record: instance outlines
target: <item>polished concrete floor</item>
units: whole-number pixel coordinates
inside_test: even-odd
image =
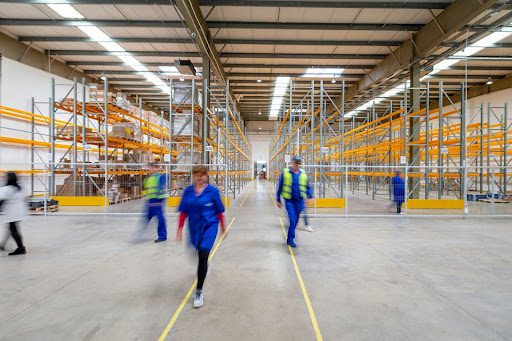
[[[512,340],[512,225],[510,220],[358,218],[312,219],[316,233],[299,232],[295,254],[298,269],[312,307],[308,309],[289,251],[285,246],[280,217],[286,223],[283,212],[273,206],[267,183],[252,183],[230,208],[228,222],[235,218],[228,235],[213,258],[205,286],[205,307],[195,311],[188,301],[167,334],[167,340],[316,340],[321,333],[324,340]],[[29,254],[15,257],[0,253],[0,340],[158,340],[194,282],[196,260],[192,251],[174,241],[176,217],[169,217],[169,242],[153,245],[154,229],[146,231],[146,241],[133,243],[132,238],[138,224],[138,217],[61,216],[57,217],[31,217],[22,224]],[[312,313],[318,322],[317,335],[312,322]]]

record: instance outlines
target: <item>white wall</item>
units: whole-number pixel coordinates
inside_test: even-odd
[[[270,144],[272,137],[271,135],[262,135],[248,134],[248,139],[251,145],[252,149],[252,171],[254,174],[254,162],[261,161],[265,161],[267,164],[267,168],[268,170],[269,158],[269,150]]]
[[[34,97],[35,102],[40,102],[35,111],[47,116],[49,115],[49,108],[48,104],[51,93],[51,78],[54,77],[57,84],[63,84],[56,87],[56,99],[58,100],[65,97],[70,88],[72,81],[10,59],[3,57],[1,67],[0,92],[0,105],[31,112],[31,98]],[[1,117],[0,126],[0,136],[19,138],[22,139],[31,139],[31,124],[27,122],[18,121],[7,118]],[[4,166],[11,162],[30,162],[31,158],[30,147],[7,144],[2,144],[0,151],[0,161]],[[48,130],[41,126],[37,126],[37,130],[42,136],[35,135],[35,140],[47,140]],[[64,113],[58,115],[57,119],[66,120],[70,115]],[[9,168],[25,169],[31,167],[13,166]]]

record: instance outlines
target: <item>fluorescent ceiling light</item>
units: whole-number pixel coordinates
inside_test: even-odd
[[[146,66],[140,65],[132,65],[131,68],[136,71],[141,72],[147,72],[149,71]]]
[[[506,26],[496,32],[494,32],[487,36],[466,47],[465,49],[454,54],[453,57],[469,57],[479,52],[488,46],[492,46],[508,37],[512,36],[512,27]],[[400,84],[396,87],[384,93],[380,96],[363,104],[355,109],[344,115],[344,117],[350,117],[357,115],[358,111],[362,111],[367,109],[372,106],[373,103],[379,103],[385,100],[385,98],[391,97],[403,91],[405,86],[405,82]],[[446,70],[458,63],[462,59],[444,59],[433,66],[433,71],[427,75],[420,78],[423,80],[430,77],[429,76],[434,75],[442,70]],[[490,85],[494,82],[489,78],[486,84]],[[410,81],[407,81],[407,87],[410,87]]]
[[[153,73],[149,72],[148,68],[141,63],[134,57],[129,54],[125,49],[111,39],[107,34],[97,27],[89,24],[85,21],[83,25],[77,25],[76,27],[107,50],[111,52],[118,52],[117,57],[127,65],[131,67],[134,70],[140,72],[145,72],[144,77],[159,88],[166,93],[170,93],[170,91],[167,87],[166,83]],[[49,7],[63,17],[68,18],[83,19],[84,17],[72,6],[68,4],[48,4]],[[106,79],[103,76],[102,79]]]
[[[92,39],[98,42],[103,41],[111,41],[112,39],[106,34],[96,26],[78,26],[76,27],[87,35]]]
[[[494,32],[470,45],[465,48],[465,49],[454,54],[453,57],[468,57],[474,55],[479,52],[483,50],[486,46],[492,46],[497,43],[512,35],[512,27],[506,26],[496,32]],[[460,59],[446,59],[441,61],[433,66],[433,71],[429,74],[432,75],[438,73],[439,71],[449,69],[449,67],[460,62]]]
[[[165,86],[166,85],[162,86],[158,86],[158,88],[162,90],[162,92],[166,93],[170,95],[170,90],[169,86]]]
[[[282,77],[277,77],[275,84],[273,95],[273,98],[270,111],[269,116],[273,117],[277,117],[279,113],[279,110],[281,106],[283,101],[283,97],[286,92],[288,88],[288,85],[290,81],[290,77],[286,77],[280,76]]]
[[[68,4],[48,4],[47,6],[61,16],[65,18],[72,19],[82,19],[84,18],[75,8]]]
[[[142,64],[137,60],[137,59],[132,56],[125,55],[121,55],[117,57],[122,60],[126,65],[131,66],[138,66]]]
[[[341,68],[308,68],[304,74],[300,77],[322,78],[331,78],[340,77],[342,73],[343,73],[345,69]]]
[[[106,42],[102,41],[104,42],[99,42],[100,46],[101,45],[106,49],[111,52],[126,52],[120,45],[114,42]]]
[[[175,73],[179,73],[177,68],[174,66],[159,66],[160,70],[166,72]]]
[[[152,73],[146,73],[148,74],[144,74],[144,77],[150,82],[158,86],[164,86],[166,85],[164,81],[162,81],[159,77]]]

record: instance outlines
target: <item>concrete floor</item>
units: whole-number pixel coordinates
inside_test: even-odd
[[[512,232],[510,220],[410,219],[377,218],[331,219],[313,219],[316,233],[299,232],[296,259],[324,340],[512,340]],[[5,252],[0,254],[0,340],[157,340],[193,283],[196,261],[191,250],[174,242],[175,216],[169,219],[170,241],[155,245],[150,241],[134,244],[130,241],[137,224],[137,217],[31,217],[22,224],[29,254],[8,258]],[[187,303],[170,331],[168,339],[181,340],[315,340],[314,330],[278,219],[284,213],[273,207],[266,183],[253,183],[232,206],[229,219],[236,219],[214,258],[205,285],[205,307],[195,310]],[[155,237],[151,229],[146,237]]]

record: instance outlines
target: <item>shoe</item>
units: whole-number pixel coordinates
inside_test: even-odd
[[[201,293],[197,293],[196,291],[195,297],[193,303],[193,308],[200,308],[204,303],[202,291]]]
[[[166,241],[166,239],[157,239],[153,242],[156,243],[158,243]]]
[[[24,248],[17,248],[16,250],[8,254],[10,256],[25,254],[26,254],[26,249]]]
[[[304,231],[310,232],[314,232],[314,229],[308,225],[304,227]]]
[[[405,213],[404,212],[400,212],[399,215],[405,215]]]
[[[292,241],[288,241],[287,244],[288,245],[293,248],[296,248],[297,245]]]

